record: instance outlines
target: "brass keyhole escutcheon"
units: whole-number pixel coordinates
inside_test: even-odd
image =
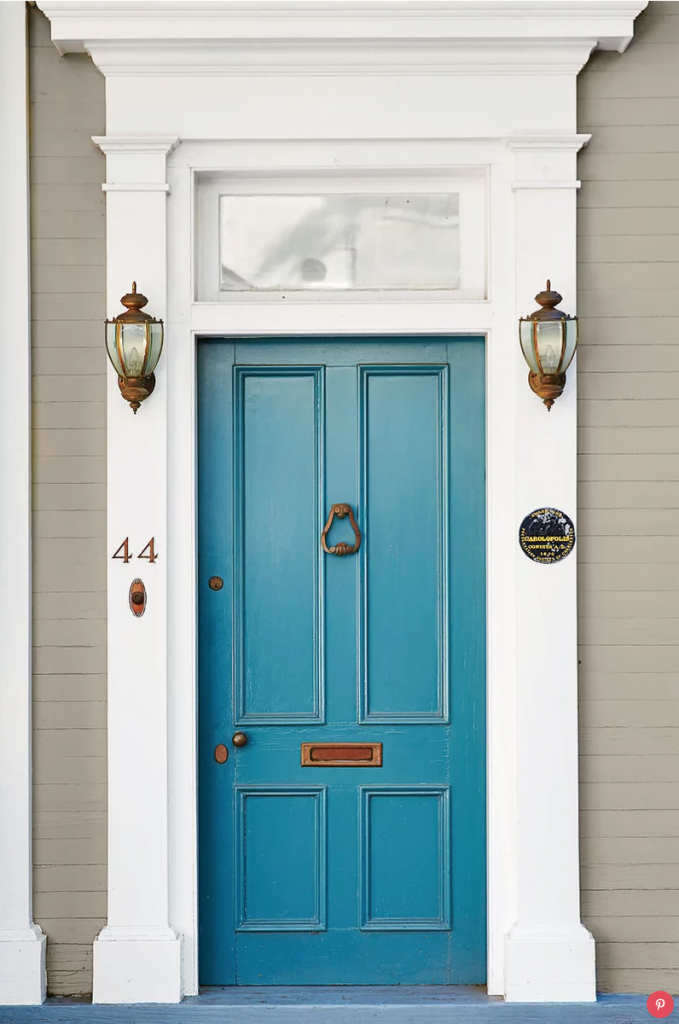
[[[224,584],[222,578],[218,576],[214,576],[209,579],[209,585],[210,589],[214,591],[218,591],[222,589]]]
[[[141,579],[136,578],[132,583],[129,590],[129,606],[132,613],[135,617],[140,617],[145,613],[147,597],[145,586]]]
[[[246,734],[242,732],[235,732],[232,738],[232,742],[235,747],[240,748],[245,746],[248,742],[248,738]]]
[[[228,750],[225,744],[220,744],[215,747],[214,755],[215,761],[219,764],[223,764],[227,761],[228,757]]]

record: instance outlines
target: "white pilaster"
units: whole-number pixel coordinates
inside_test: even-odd
[[[516,730],[517,756],[517,834],[516,921],[506,940],[505,995],[509,1001],[589,1001],[595,999],[594,940],[580,923],[579,890],[577,696],[577,559],[575,553],[558,564],[544,565],[529,561],[516,543],[517,705]],[[568,135],[558,136],[546,134],[509,140],[515,160],[516,319],[535,310],[534,295],[544,288],[547,277],[564,297],[561,309],[574,314],[576,297],[576,154],[589,136]],[[576,430],[576,368],[572,364],[564,393],[549,412],[527,385],[528,369],[520,355],[517,336],[515,348],[518,395],[516,410],[516,524],[536,508],[554,506],[576,520],[577,501]]]
[[[181,999],[180,940],[169,923],[167,672],[167,393],[165,363],[161,355],[155,390],[135,415],[120,395],[115,371],[109,366],[107,430],[108,442],[108,780],[109,784],[108,889],[108,923],[96,940],[94,950],[94,1001],[106,1003],[175,1002]],[[107,156],[107,293],[110,317],[121,311],[120,297],[131,289],[133,280],[149,300],[147,312],[164,319],[167,302],[167,207],[166,158],[177,140],[166,137],[109,137],[94,139]],[[135,577],[142,578],[147,590],[147,607],[142,618],[131,615],[128,588]],[[154,564],[137,557],[153,537],[157,559]],[[110,558],[127,537],[131,562]]]
[[[0,374],[0,535],[4,538],[0,583],[0,1004],[38,1004],[45,999],[45,937],[32,920],[31,781],[31,508],[30,433],[31,415],[28,127],[27,77],[28,61],[25,3],[15,0],[0,5],[0,175],[0,306],[3,311],[3,343],[10,371]]]

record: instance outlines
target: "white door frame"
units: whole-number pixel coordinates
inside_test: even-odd
[[[576,154],[587,138],[576,133],[576,76],[594,45],[624,49],[642,2],[534,2],[528,19],[521,3],[347,3],[127,2],[41,2],[52,23],[53,37],[64,53],[86,49],[107,78],[107,137],[95,140],[106,154],[108,314],[115,314],[134,277],[150,299],[149,310],[168,321],[156,391],[135,417],[122,401],[111,369],[108,393],[108,555],[128,536],[135,555],[153,535],[160,558],[156,564],[109,562],[109,920],[95,944],[94,997],[99,1002],[175,1001],[197,989],[196,830],[196,680],[195,340],[204,334],[485,334],[487,338],[488,850],[488,988],[510,1000],[549,1001],[594,999],[594,942],[580,922],[578,832],[576,558],[548,567],[529,562],[517,547],[517,524],[532,509],[553,504],[576,518],[576,373],[550,415],[528,388],[517,336],[517,318],[534,308],[533,296],[550,276],[571,313],[575,308]],[[385,173],[431,174],[472,166],[488,169],[488,299],[472,303],[419,299],[201,303],[194,301],[194,184],[199,171],[308,174]],[[142,620],[129,615],[127,588],[137,574],[147,583],[148,607]]]

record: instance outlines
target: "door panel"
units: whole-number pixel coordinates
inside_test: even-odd
[[[362,487],[361,518],[366,540],[361,555],[363,593],[360,656],[361,705],[362,721],[381,724],[439,721],[447,717],[447,451],[447,365],[419,367],[377,366],[360,368],[361,398],[360,414]]]
[[[234,485],[235,523],[234,579],[236,585],[234,655],[238,725],[299,723],[323,720],[324,700],[322,641],[324,634],[320,553],[317,541],[323,491],[323,367],[259,369],[236,367],[234,378],[236,479]]]
[[[327,859],[326,854],[326,796],[324,788],[276,787],[237,787],[235,833],[239,842],[236,882],[238,931],[318,931],[326,928]]]
[[[321,339],[311,342],[202,342],[199,351],[199,540],[200,694],[199,721],[200,975],[202,984],[473,984],[485,981],[484,361],[481,339],[420,341]],[[334,502],[350,503],[364,538],[358,554],[339,557],[322,553],[319,534]],[[301,744],[382,743],[382,766],[302,764]],[[334,519],[330,543],[355,541],[347,519]],[[221,742],[230,750],[226,764],[217,765],[212,751]],[[248,744],[238,750],[230,741],[236,727],[247,734]],[[206,583],[213,574],[224,577],[224,589],[212,592]]]
[[[361,860],[362,928],[376,930],[450,930],[451,837],[448,788],[361,788]]]

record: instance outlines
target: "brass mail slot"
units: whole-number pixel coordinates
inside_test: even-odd
[[[301,743],[301,765],[325,767],[337,766],[368,767],[382,767],[382,743]]]

